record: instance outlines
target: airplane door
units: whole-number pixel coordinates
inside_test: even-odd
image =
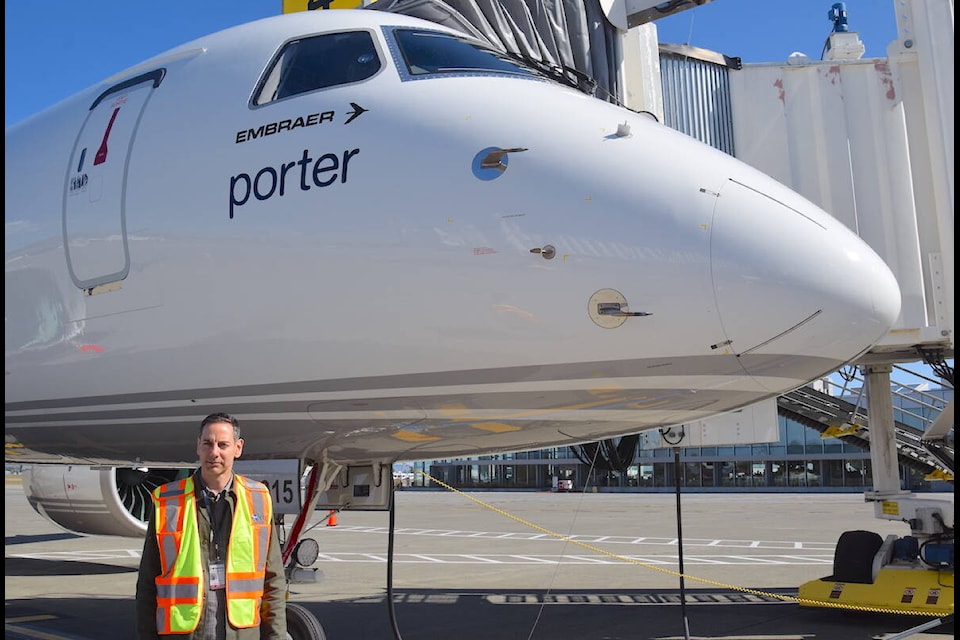
[[[92,104],[72,151],[65,186],[63,204],[63,230],[67,264],[73,282],[89,294],[96,293],[97,287],[123,280],[129,272],[130,262],[125,225],[125,186],[129,160],[141,116],[154,91],[162,81],[165,71],[159,69],[122,82],[104,91]]]

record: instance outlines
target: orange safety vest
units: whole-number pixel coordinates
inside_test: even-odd
[[[161,572],[155,580],[157,591],[157,629],[159,634],[189,634],[197,628],[203,608],[204,586],[195,492],[193,477],[160,486],[152,492],[156,513],[156,536],[160,554]],[[270,494],[263,484],[234,474],[237,499],[227,548],[226,569],[226,592],[227,618],[232,626],[238,628],[257,627],[260,623],[260,606],[262,601],[272,513]]]

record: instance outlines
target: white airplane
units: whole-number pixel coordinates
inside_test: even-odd
[[[195,464],[194,441],[201,418],[216,410],[240,416],[247,460],[290,463],[294,482],[310,470],[308,486],[289,500],[300,524],[318,505],[342,500],[336,491],[369,483],[381,505],[391,463],[569,445],[703,419],[783,394],[858,358],[888,331],[900,313],[900,288],[884,262],[842,223],[767,175],[642,115],[596,98],[448,28],[402,15],[365,10],[292,13],[236,27],[193,41],[118,74],[5,131],[5,461],[32,465],[24,487],[34,508],[66,529],[82,533],[138,535],[144,531],[146,492]]]

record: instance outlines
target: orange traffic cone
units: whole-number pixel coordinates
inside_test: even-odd
[[[330,510],[328,516],[327,523],[326,521],[326,526],[337,526],[337,519],[336,514],[337,514],[336,510]]]

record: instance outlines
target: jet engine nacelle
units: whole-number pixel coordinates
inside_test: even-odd
[[[24,491],[31,506],[42,516],[69,532],[96,535],[109,535],[129,537],[143,537],[151,509],[151,491],[161,484],[181,478],[190,473],[191,469],[146,469],[97,467],[77,465],[35,465],[24,469],[22,476]]]

